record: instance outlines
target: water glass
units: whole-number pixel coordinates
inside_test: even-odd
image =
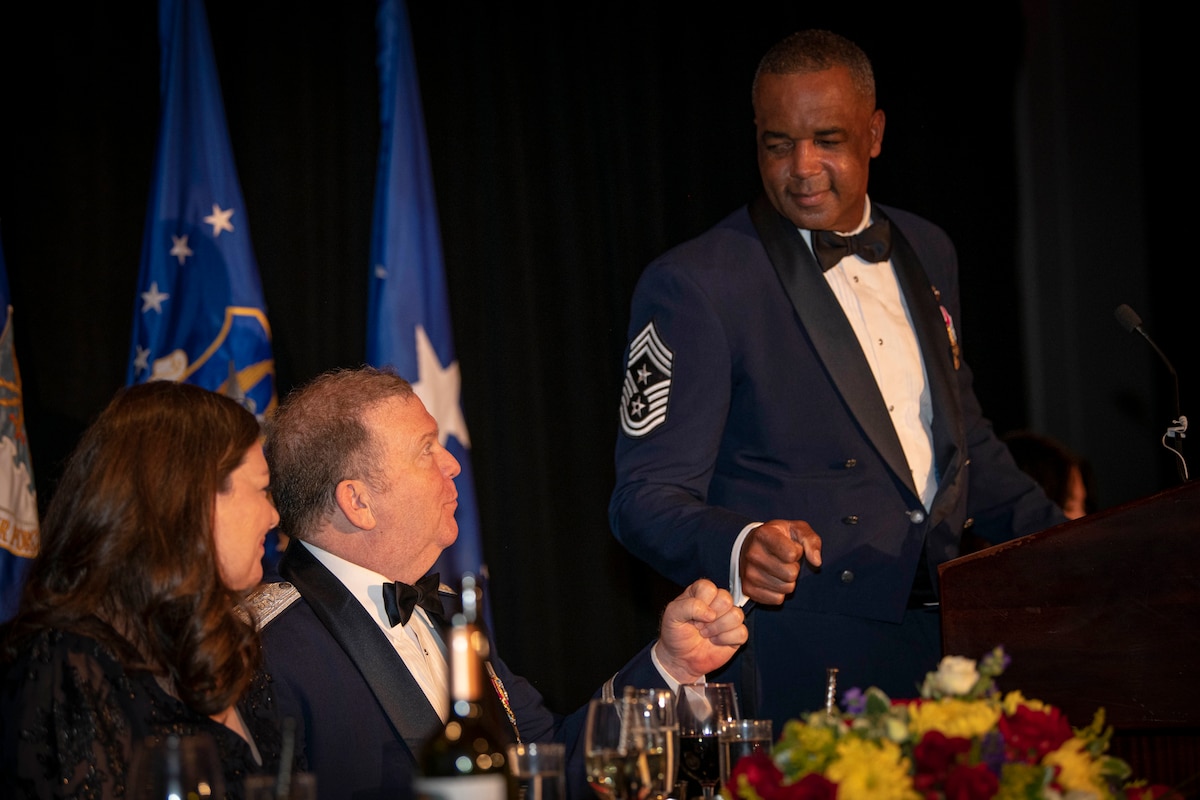
[[[769,755],[773,743],[772,732],[772,721],[759,719],[741,719],[728,722],[723,726],[719,736],[720,769],[721,783],[726,784],[739,759],[757,753],[765,753]]]
[[[173,735],[148,737],[134,748],[126,794],[130,800],[154,800],[172,796],[225,797],[224,775],[214,740],[206,732],[183,736]]]
[[[508,745],[508,761],[510,770],[516,781],[517,791],[517,800],[565,800],[566,795],[565,776],[565,746],[560,743],[540,743],[536,742]]]

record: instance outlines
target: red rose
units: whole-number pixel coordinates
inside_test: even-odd
[[[726,785],[733,797],[739,797],[738,789],[741,777],[745,777],[750,786],[765,800],[769,800],[777,795],[783,775],[770,756],[764,753],[755,753],[739,759],[731,771]]]
[[[781,787],[781,794],[776,798],[764,798],[764,800],[836,800],[837,790],[837,785],[819,774],[815,773],[809,773],[800,780],[790,785]]]
[[[1058,708],[1048,706],[1038,712],[1024,705],[1020,705],[1013,715],[1000,717],[999,729],[1004,739],[1009,758],[1033,764],[1039,763],[1046,754],[1057,749],[1072,736],[1072,731],[1066,718]]]
[[[914,772],[913,783],[916,790],[930,797],[937,797],[951,767],[961,762],[963,755],[969,752],[971,745],[970,740],[958,737],[947,737],[939,731],[932,730],[925,733],[913,750]]]
[[[730,775],[727,788],[734,797],[740,797],[738,790],[741,777],[745,777],[746,781],[763,800],[836,800],[836,785],[819,774],[811,773],[795,783],[784,785],[782,774],[768,754],[757,753],[739,759]]]
[[[947,737],[939,731],[932,730],[925,733],[919,743],[914,747],[913,756],[917,775],[926,774],[941,777],[945,775],[951,766],[959,762],[961,755],[969,752],[971,745],[970,740],[958,737]]]
[[[945,785],[945,800],[987,800],[992,797],[998,792],[999,784],[997,777],[983,764],[973,766],[957,765],[948,774]]]

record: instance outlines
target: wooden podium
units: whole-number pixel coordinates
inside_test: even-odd
[[[1161,782],[1194,779],[1200,764],[1200,484],[1194,482],[942,564],[940,568],[943,653],[976,658],[1002,644],[1013,662],[999,680],[1001,690],[1012,689],[1060,707],[1077,728],[1089,724],[1096,709],[1105,708],[1107,722],[1117,729],[1113,752],[1131,761],[1136,773]],[[1157,769],[1181,770],[1179,776],[1159,776],[1149,758],[1168,757]],[[1145,759],[1128,755],[1145,750]]]

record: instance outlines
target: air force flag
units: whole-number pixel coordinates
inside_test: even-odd
[[[444,574],[478,573],[482,566],[482,551],[469,452],[470,442],[460,403],[460,375],[454,351],[435,199],[406,10],[401,0],[380,0],[377,15],[381,131],[371,249],[367,343],[367,362],[378,367],[391,366],[409,382],[439,425],[441,443],[459,460],[463,472],[457,477],[459,537],[455,545],[443,553],[436,567]]]
[[[246,215],[227,131],[218,77],[202,0],[159,0],[159,25],[161,56],[161,123],[143,246],[127,380],[130,384],[162,379],[187,382],[232,396],[261,418],[274,409],[276,394],[270,333],[256,261],[252,251]]]

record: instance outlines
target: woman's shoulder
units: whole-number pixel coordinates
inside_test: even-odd
[[[133,733],[144,727],[139,720],[180,713],[182,704],[164,691],[150,671],[143,667],[131,667],[131,650],[120,653],[121,644],[100,631],[94,635],[85,630],[46,628],[30,632],[18,644],[7,647],[8,659],[3,667],[4,691],[0,701],[10,718],[24,716],[63,712],[63,718],[54,721],[63,725],[72,714],[110,719],[126,718]]]
[[[145,704],[145,693],[140,684],[128,674],[112,651],[97,639],[82,633],[51,628],[36,630],[9,647],[0,702],[0,713],[6,722],[3,727],[0,789],[14,789],[16,794],[41,794],[41,788],[65,787],[82,795],[103,793],[104,786],[123,781],[138,709]]]
[[[56,628],[44,628],[29,633],[16,641],[7,641],[4,656],[4,669],[10,679],[19,682],[22,674],[28,679],[32,679],[45,672],[69,668],[83,675],[102,676],[113,676],[123,674],[124,670],[116,654],[97,638],[84,633]]]
[[[4,691],[0,701],[8,720],[22,719],[29,725],[51,723],[50,716],[57,716],[53,725],[70,725],[69,717],[122,716],[148,701],[146,676],[127,670],[110,646],[96,638],[80,632],[49,628],[31,633],[14,648],[9,649],[9,659],[3,668]]]

